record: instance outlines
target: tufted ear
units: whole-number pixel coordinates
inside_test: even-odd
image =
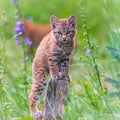
[[[53,29],[55,29],[58,24],[58,20],[56,16],[52,15],[50,18],[50,22],[52,30]]]
[[[72,15],[68,18],[68,22],[70,26],[75,28],[76,26],[76,16],[74,15]]]

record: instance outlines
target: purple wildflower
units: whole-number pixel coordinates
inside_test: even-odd
[[[22,30],[22,34],[25,34],[25,29],[24,28],[20,29]]]
[[[22,24],[21,21],[16,21],[16,27],[22,28]]]
[[[26,42],[26,44],[29,40],[29,38],[27,37],[25,37],[24,42]]]
[[[16,26],[14,30],[14,34],[16,35],[16,42],[15,40],[17,46],[18,45],[19,46],[21,44],[20,39],[20,37],[24,38],[24,42],[27,43],[28,46],[32,46],[32,42],[29,38],[25,37],[25,30],[22,23],[19,18],[19,5],[17,4],[18,0],[12,0],[14,5],[16,9]]]
[[[14,31],[14,34],[18,35],[19,34],[25,34],[25,31],[21,22],[22,21],[16,21],[16,27]]]
[[[32,46],[32,41],[27,37],[24,38],[24,42],[25,42],[29,45],[27,46]]]
[[[17,0],[12,0],[15,5],[17,2]]]
[[[32,41],[28,41],[28,46],[32,46]]]
[[[14,34],[18,35],[18,34],[22,33],[21,29],[18,27],[17,26],[14,30]]]
[[[87,50],[86,53],[89,57],[91,55],[91,51],[89,50]]]
[[[20,43],[20,40],[17,36],[16,41],[16,45],[18,45],[19,47]]]

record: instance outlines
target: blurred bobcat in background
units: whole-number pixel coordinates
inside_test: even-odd
[[[32,46],[29,46],[29,48],[28,55],[32,55],[33,53],[33,49],[38,47],[38,46],[40,42],[46,34],[48,34],[51,30],[51,28],[49,24],[44,24],[46,25],[41,24],[37,24],[33,23],[29,20],[24,20],[23,27],[24,25],[25,30],[25,34],[29,39],[30,37],[30,39],[32,42]]]

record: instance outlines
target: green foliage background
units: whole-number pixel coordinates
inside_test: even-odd
[[[120,1],[118,0],[82,0],[64,0],[66,1],[58,0],[19,0],[19,4],[21,12],[24,18],[28,17],[32,19],[33,22],[42,24],[49,23],[49,19],[50,15],[54,14],[59,18],[63,18],[68,17],[72,14],[76,14],[77,20],[77,47],[74,56],[72,64],[70,66],[70,74],[72,79],[70,88],[68,101],[67,105],[65,109],[65,120],[120,120],[120,105],[119,92],[120,88],[118,84],[120,80],[120,65],[118,60],[120,52],[120,15],[120,7],[119,9]],[[26,69],[27,73],[24,73],[24,65],[23,50],[21,46],[16,46],[13,32],[15,25],[15,9],[12,0],[1,0],[0,3],[0,77],[0,120],[31,120],[28,105],[28,96],[32,79],[31,70],[31,65],[32,63],[30,59],[26,62],[27,67]],[[100,73],[100,76],[104,90],[100,93],[97,89],[98,85],[97,80],[95,73],[94,66],[91,60],[91,57],[86,55],[86,50],[89,49],[84,39],[83,33],[84,31],[81,16],[82,11],[87,20],[87,27],[89,27],[89,31],[90,39],[93,43],[94,47],[94,52]],[[7,19],[5,21],[2,15],[3,11],[5,11]],[[117,87],[116,88],[115,83],[117,83]],[[112,95],[113,92],[117,94]],[[83,8],[80,8],[82,4]]]

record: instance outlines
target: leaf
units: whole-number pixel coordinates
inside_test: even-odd
[[[106,81],[112,83],[112,85],[118,89],[119,87],[120,89],[120,81],[112,78],[106,77],[108,78],[103,79]]]
[[[32,120],[30,117],[26,118],[21,118],[17,117],[19,118],[15,117],[17,118],[12,118],[12,120]]]
[[[118,61],[120,61],[120,50],[117,49],[110,46],[108,46],[106,47],[111,56]]]
[[[0,66],[0,70],[4,70],[4,68],[1,64]]]
[[[108,94],[112,97],[120,97],[120,92],[111,92]]]

